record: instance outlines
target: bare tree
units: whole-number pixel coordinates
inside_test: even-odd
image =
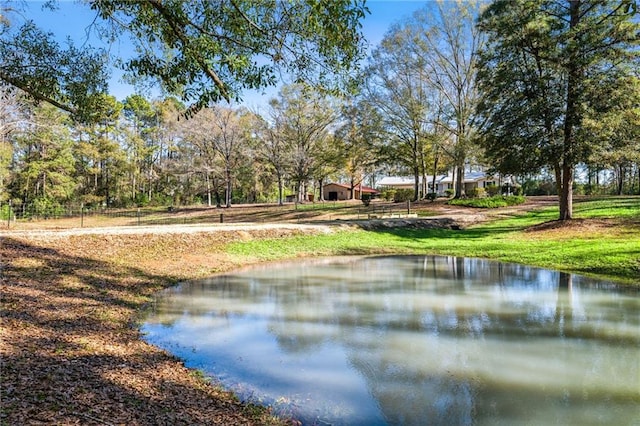
[[[279,205],[283,205],[284,199],[284,183],[289,173],[292,160],[291,146],[285,138],[277,130],[282,128],[282,124],[279,119],[279,112],[274,106],[276,102],[272,100],[272,106],[269,110],[267,119],[257,115],[254,124],[253,129],[256,142],[254,149],[255,157],[267,167],[275,176],[278,188],[278,201]]]
[[[419,185],[421,175],[425,172],[423,161],[425,150],[431,148],[427,143],[429,134],[432,130],[433,100],[435,93],[426,82],[424,74],[425,67],[420,56],[416,55],[413,43],[414,34],[409,26],[395,26],[385,37],[380,46],[374,51],[366,74],[368,79],[366,99],[378,112],[382,119],[388,142],[382,149],[389,163],[399,163],[401,167],[410,171],[414,179],[414,200],[420,198],[421,189]]]
[[[415,55],[421,59],[419,63],[424,67],[421,76],[427,84],[437,91],[444,101],[445,108],[437,119],[436,124],[447,131],[451,136],[449,146],[442,147],[452,159],[456,170],[455,197],[464,197],[464,167],[470,151],[477,126],[475,113],[479,98],[476,82],[478,52],[485,41],[474,23],[481,9],[477,2],[457,2],[439,1],[434,3],[430,3],[423,9],[417,12],[407,24],[407,28],[413,36],[411,47]]]
[[[272,100],[271,105],[275,129],[277,137],[281,138],[288,148],[291,156],[290,169],[291,178],[295,181],[297,189],[297,200],[303,203],[306,199],[306,188],[311,178],[315,176],[318,169],[322,164],[322,153],[328,140],[328,130],[330,126],[337,118],[336,108],[321,94],[303,85],[292,85],[282,88],[278,99]]]
[[[211,172],[217,169],[219,164],[225,188],[225,206],[230,208],[232,197],[232,186],[234,175],[243,159],[246,146],[245,142],[247,133],[242,123],[243,117],[243,112],[232,108],[215,107],[201,110],[189,123],[189,129],[187,133],[192,144],[197,148],[207,172],[206,178],[208,183],[208,189],[212,188],[209,182]]]

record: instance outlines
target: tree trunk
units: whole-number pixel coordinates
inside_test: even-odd
[[[136,190],[136,181],[135,172],[134,172],[131,178],[131,191],[132,200],[136,200],[137,191]]]
[[[420,176],[421,182],[420,189],[421,195],[420,199],[426,198],[428,193],[428,175],[427,177],[428,166],[427,168],[424,152],[424,150],[420,150]]]
[[[323,186],[324,179],[323,178],[319,178],[321,179],[318,179],[319,191],[319,201],[323,202],[325,201],[324,197]]]
[[[205,175],[206,184],[207,194],[207,203],[208,207],[211,207],[212,205],[211,192],[211,184],[210,179],[209,172],[206,172]]]
[[[626,175],[626,171],[624,165],[620,164],[616,167],[618,168],[617,185],[617,195],[623,195],[624,181]]]
[[[150,166],[147,174],[148,178],[148,200],[150,201],[152,198],[153,192],[153,188],[152,181],[153,183],[152,170]]]
[[[414,194],[413,201],[417,201],[419,196],[419,184],[420,176],[419,169],[416,165],[416,167],[414,167]]]
[[[355,199],[354,195],[355,183],[355,179],[352,177],[351,176],[350,183],[350,198],[348,199],[352,200]]]
[[[219,181],[215,176],[212,181],[212,190],[215,197],[216,207],[217,208],[222,208],[221,203],[222,201],[220,195],[220,183]]]
[[[434,156],[433,171],[432,186],[432,190],[436,195],[437,197],[437,190],[436,185],[437,171],[439,160],[438,154]]]
[[[555,163],[554,164],[554,171],[556,187],[556,193],[559,198],[560,203],[562,199],[560,195],[561,195],[562,191],[562,170],[560,165],[561,164],[557,162]]]
[[[562,170],[562,192],[560,195],[560,220],[568,220],[572,219],[573,203],[573,193],[572,195],[573,186],[574,166],[569,164],[564,164]]]
[[[464,165],[460,166],[456,166],[455,187],[455,194],[454,198],[465,198],[466,196],[465,188],[464,183],[464,176],[465,174],[464,169]]]
[[[106,207],[109,207],[110,203],[109,200],[110,196],[109,185],[110,185],[109,178],[109,172],[108,167],[107,169],[105,165],[104,177],[105,181],[104,185],[105,189],[105,197]]]
[[[278,191],[278,203],[281,207],[283,204],[283,182],[282,175],[278,169],[276,173],[277,173]]]
[[[304,190],[305,186],[303,182],[301,181],[299,181],[297,187],[297,198],[299,203],[304,203],[306,198],[304,194],[305,191]]]
[[[226,168],[225,173],[225,203],[226,207],[231,207],[231,198],[232,194],[231,191],[232,187],[231,182],[231,170]]]
[[[578,63],[579,59],[576,52],[570,50],[567,64],[567,82],[566,109],[563,135],[564,139],[563,144],[562,177],[562,190],[559,194],[560,215],[559,220],[568,220],[572,219],[572,193],[575,162],[574,143],[574,130],[579,120],[578,104],[579,92],[578,84],[581,74]],[[580,8],[581,0],[572,0],[569,2],[570,22],[570,29],[574,28],[580,23]]]

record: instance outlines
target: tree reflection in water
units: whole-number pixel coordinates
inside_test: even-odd
[[[621,289],[611,284],[559,272],[468,258],[393,256],[331,259],[254,269],[189,284],[161,294],[144,328],[149,340],[183,357],[190,366],[205,369],[235,391],[267,403],[290,401],[283,409],[310,424],[320,420],[334,424],[536,424],[625,424],[640,421],[636,408],[640,402],[638,352],[640,346],[638,289]]]

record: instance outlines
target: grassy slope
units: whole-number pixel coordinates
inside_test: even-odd
[[[498,220],[459,231],[449,230],[424,230],[398,229],[382,231],[346,231],[335,234],[312,237],[303,236],[284,239],[241,242],[231,244],[228,248],[229,253],[250,260],[271,260],[314,255],[397,253],[436,254],[486,258],[526,264],[603,277],[623,282],[640,284],[640,198],[609,198],[582,202],[575,205],[575,221],[567,225],[553,222],[557,215],[557,209],[551,208]]]

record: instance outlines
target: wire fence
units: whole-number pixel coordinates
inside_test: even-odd
[[[0,211],[3,219],[8,219],[7,215],[11,215],[15,220],[40,220],[70,218],[75,217],[97,215],[103,215],[111,217],[137,217],[141,212],[139,208],[137,213],[136,210],[126,209],[89,208],[81,206],[42,205],[36,204],[25,204],[13,205],[9,203],[0,204]]]
[[[199,217],[189,217],[179,214],[179,211],[171,207],[165,208],[136,208],[132,209],[94,208],[89,208],[82,206],[44,206],[33,204],[12,205],[11,203],[0,203],[0,219],[7,229],[18,223],[24,223],[48,221],[61,222],[57,225],[64,227],[76,227],[93,226],[97,224],[117,226],[171,224],[213,222],[224,221],[223,214],[210,214]]]
[[[205,206],[176,207],[147,207],[123,209],[97,207],[91,208],[80,205],[51,205],[23,204],[15,205],[5,202],[0,204],[0,219],[4,224],[3,228],[62,228],[104,226],[146,226],[188,224],[266,222],[301,222],[313,218],[324,217],[330,220],[340,218],[361,220],[396,216],[411,213],[411,203],[394,203],[390,205],[364,205],[356,203],[338,202],[320,202],[305,204],[292,203],[282,206],[274,205],[255,205],[235,206],[231,208],[213,208]]]

